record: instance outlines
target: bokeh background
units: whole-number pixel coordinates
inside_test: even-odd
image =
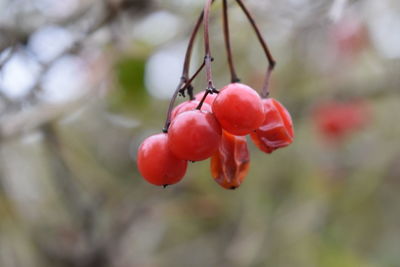
[[[260,26],[278,63],[272,79],[272,96],[280,100],[292,114],[297,138],[292,145],[267,156],[249,142],[251,153],[251,171],[242,186],[234,191],[226,191],[211,179],[208,161],[191,164],[185,179],[177,185],[162,189],[148,184],[140,177],[135,162],[137,146],[148,136],[161,131],[170,96],[178,83],[189,34],[204,3],[198,0],[0,0],[0,267],[88,266],[142,267],[175,266],[373,267],[400,267],[400,125],[398,121],[400,110],[400,2],[396,0],[264,0],[245,0]],[[234,1],[229,1],[234,53],[238,71],[243,81],[258,90],[261,86],[267,63],[253,32]],[[221,87],[229,82],[221,24],[221,2],[217,1],[212,10],[212,47],[215,59],[213,66],[216,86]],[[192,71],[201,63],[204,54],[201,36],[195,46]],[[206,87],[205,78],[201,75],[194,84],[196,93]],[[320,111],[335,104],[347,106],[346,112],[333,108]],[[324,125],[335,114],[343,115]],[[342,120],[351,123],[340,130]],[[363,102],[363,109],[351,106]]]

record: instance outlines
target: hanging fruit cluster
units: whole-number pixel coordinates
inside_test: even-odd
[[[139,147],[137,159],[138,168],[143,177],[149,182],[158,186],[167,186],[179,182],[185,175],[188,162],[202,161],[211,158],[211,173],[214,179],[218,184],[227,189],[235,189],[239,187],[248,172],[250,158],[245,135],[250,135],[251,139],[260,150],[266,153],[270,153],[279,148],[285,147],[293,142],[294,135],[293,126],[290,114],[281,103],[274,99],[269,97],[269,82],[275,62],[250,12],[241,0],[236,1],[250,22],[266,55],[269,64],[264,83],[260,96],[255,90],[240,82],[235,70],[230,43],[227,0],[222,0],[223,8],[223,21],[225,42],[231,77],[231,83],[219,90],[214,87],[211,66],[213,60],[210,49],[209,30],[209,23],[210,7],[214,0],[206,0],[205,8],[199,18],[191,36],[187,50],[181,79],[171,101],[163,133],[148,137]],[[204,21],[204,30],[205,57],[203,62],[193,76],[189,77],[189,68],[194,41],[201,25]],[[192,82],[205,67],[207,82],[206,90],[193,96]],[[174,107],[175,100],[179,94],[184,96],[188,93],[190,100]]]

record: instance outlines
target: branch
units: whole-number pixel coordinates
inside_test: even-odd
[[[247,8],[242,1],[243,0],[236,0],[236,1],[241,8],[242,10],[245,14],[254,30],[261,45],[267,58],[269,66],[268,67],[261,95],[263,97],[267,97],[269,94],[269,85],[271,74],[276,64],[276,62],[271,53],[267,44],[262,35],[260,30],[251,13]]]
[[[228,15],[228,11],[227,0],[223,0],[223,26],[225,45],[227,53],[228,61],[229,66],[231,75],[231,82],[234,83],[239,82],[240,80],[237,75],[234,64],[230,40],[229,19]]]

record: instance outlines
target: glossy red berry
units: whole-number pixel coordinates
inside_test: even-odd
[[[217,96],[217,94],[213,93],[215,94],[208,94],[204,102],[205,103],[209,104],[211,107],[214,101]],[[203,91],[195,95],[195,100],[201,101],[204,96],[204,95],[206,92],[207,91]]]
[[[327,141],[341,141],[350,134],[353,133],[362,128],[370,121],[370,110],[367,102],[363,101],[350,101],[346,102],[330,101],[321,104],[314,109],[313,114],[314,119],[318,130]]]
[[[259,149],[267,153],[271,153],[275,150],[279,148],[285,147],[292,143],[294,138],[294,132],[292,120],[290,115],[286,108],[282,104],[276,100],[272,98],[264,99],[263,98],[263,102],[265,113],[264,121],[261,127],[251,133],[251,137],[253,141]]]
[[[180,114],[173,120],[168,130],[169,140],[169,146],[171,150],[178,158],[193,161],[200,161],[209,158],[216,150],[220,142],[222,131],[218,122],[215,118],[212,113],[206,111],[194,110],[192,111],[187,111]]]
[[[223,131],[223,133],[220,145],[216,153],[211,157],[211,170],[212,176],[218,184],[226,189],[235,189],[239,187],[248,173],[250,158],[246,138],[243,136],[235,136]]]
[[[201,102],[196,100],[192,100],[190,101],[186,101],[180,104],[173,109],[171,115],[171,120],[175,119],[176,116],[181,113],[187,111],[194,110],[197,108],[200,103]],[[208,104],[204,102],[201,108],[201,110],[207,111],[211,112],[211,106]]]
[[[243,84],[238,83],[234,83],[228,85],[222,89],[216,98],[213,104],[212,109],[222,128],[232,134],[241,136],[248,134],[259,127],[264,122],[264,110],[262,101],[259,95],[251,88]]]
[[[159,186],[165,186],[174,184],[180,181],[184,177],[187,167],[187,161],[176,158],[171,152],[168,146],[168,134],[158,134],[149,137],[143,141],[138,150],[137,159],[137,166],[142,176],[150,183]]]

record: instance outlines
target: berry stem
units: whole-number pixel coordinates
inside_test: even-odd
[[[205,67],[205,63],[204,60],[202,64],[198,69],[190,78],[190,79],[185,78],[185,80],[184,81],[182,76],[181,81],[178,86],[179,90],[176,90],[170,103],[168,111],[167,120],[164,127],[163,132],[166,133],[168,132],[168,129],[171,122],[171,116],[174,103],[179,93],[184,94],[184,92],[187,88],[189,90],[190,100],[194,100],[193,93],[193,88],[191,84],[193,81],[204,68]]]
[[[171,122],[171,118],[172,110],[174,106],[176,99],[179,93],[186,88],[190,88],[192,80],[195,78],[189,79],[189,72],[192,53],[194,44],[196,37],[204,18],[204,10],[199,17],[191,34],[186,52],[185,57],[182,74],[180,81],[171,99],[167,114],[167,118],[163,130],[164,133],[167,133]],[[203,68],[205,64],[204,62],[203,64],[195,74],[194,77],[198,75]],[[211,0],[211,4],[215,1]]]
[[[207,0],[205,1],[204,14],[204,38],[205,52],[205,56],[204,61],[205,59],[206,76],[208,85],[207,86],[207,90],[211,91],[215,90],[215,88],[213,84],[212,73],[212,67],[211,65],[213,60],[211,52],[209,34],[209,27],[210,13],[210,9],[212,2],[212,0]]]
[[[276,62],[272,55],[266,42],[262,35],[260,30],[251,13],[244,4],[242,0],[236,0],[236,1],[243,11],[248,19],[254,30],[263,49],[266,55],[269,64],[266,75],[262,90],[261,95],[264,98],[268,97],[269,93],[269,83],[271,76],[271,74],[276,64]]]
[[[213,2],[213,0],[206,0],[205,2],[204,13],[204,35],[205,55],[204,60],[206,71],[207,86],[206,91],[202,99],[197,107],[200,110],[208,94],[217,93],[219,93],[218,92],[214,86],[212,76],[212,61],[214,60],[211,53],[210,43],[209,32],[210,10],[211,5]]]
[[[186,51],[185,58],[182,75],[184,77],[187,79],[189,76],[189,72],[192,54],[194,44],[196,37],[204,18],[204,10],[200,15],[196,23],[192,33],[189,40],[188,46]]]
[[[206,91],[203,96],[199,104],[196,108],[197,110],[201,110],[201,108],[205,100],[210,92],[211,91],[207,90]]]
[[[205,67],[205,63],[203,60],[203,62],[199,68],[198,69],[186,83],[181,87],[180,92],[182,94],[184,94],[184,91],[192,86],[191,85],[191,84],[193,81],[204,68]],[[191,95],[190,96],[190,100],[194,100],[193,94]]]
[[[223,30],[224,34],[225,44],[227,55],[229,65],[231,76],[231,82],[233,83],[240,82],[240,80],[237,75],[234,64],[232,52],[230,39],[229,20],[228,11],[227,0],[222,0],[223,6]]]

